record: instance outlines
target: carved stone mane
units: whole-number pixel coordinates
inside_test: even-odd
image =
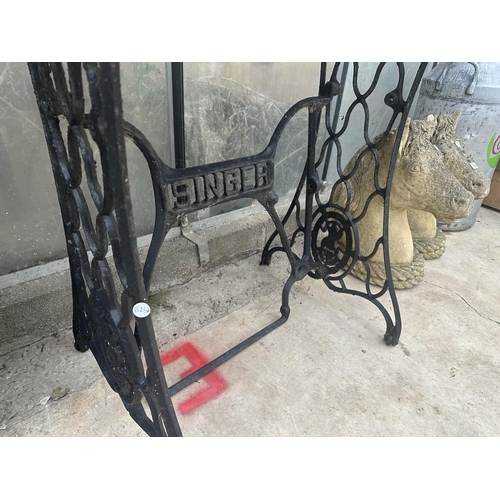
[[[349,185],[351,189],[350,205],[347,206],[348,199],[347,190],[344,183],[339,184],[333,193],[331,198],[333,202],[344,208],[348,208],[352,215],[362,211],[365,198],[373,191],[374,187],[373,181],[375,174],[375,154],[379,156],[379,180],[383,177],[382,173],[387,170],[384,166],[389,164],[392,151],[392,147],[387,147],[392,145],[396,132],[397,131],[393,130],[389,133],[387,140],[378,153],[369,151],[369,146],[365,145],[359,149],[351,159],[343,170],[343,174],[347,176],[356,168],[353,176],[346,181]],[[372,144],[378,144],[381,140],[384,134],[380,134],[373,139]]]
[[[389,134],[384,144],[376,151],[370,151],[367,145],[360,148],[345,167],[343,174],[348,176],[356,166],[357,159],[362,155],[356,170],[351,178],[347,181],[351,188],[352,193],[349,207],[349,211],[355,216],[362,212],[366,199],[374,191],[375,165],[376,167],[375,155],[379,156],[378,182],[383,189],[387,179],[391,158],[396,137],[397,129],[392,129]],[[436,128],[436,119],[431,114],[426,121],[412,121],[408,119],[403,133],[396,162],[396,167],[403,157],[412,162],[417,156],[421,156],[421,149],[427,145]],[[332,194],[332,202],[347,208],[347,190],[344,183],[340,183]],[[383,133],[373,139],[372,144],[377,145],[382,141]]]
[[[436,145],[445,155],[445,164],[455,176],[462,185],[473,194],[475,199],[481,199],[489,194],[490,180],[475,164],[473,159],[466,151],[461,141],[456,132],[458,121],[462,113],[460,109],[451,114],[438,116],[436,129],[431,139],[432,143]]]

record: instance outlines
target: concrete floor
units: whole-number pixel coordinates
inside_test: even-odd
[[[500,436],[500,212],[482,207],[475,225],[469,230],[447,234],[447,250],[438,260],[426,261],[424,281],[413,289],[397,291],[403,322],[400,345],[390,348],[383,343],[384,321],[378,310],[364,299],[330,292],[323,283],[307,277],[292,288],[290,320],[216,370],[226,389],[185,415],[177,412],[184,436]],[[146,436],[125,411],[118,396],[107,385],[90,353],[80,354],[73,349],[72,332],[67,330],[0,354],[0,436]],[[279,256],[268,268],[259,266],[256,254],[237,263],[216,268],[158,296],[152,313],[158,340],[178,336],[159,350],[164,353],[187,342],[211,359],[279,317],[281,289],[287,274],[286,260]],[[190,366],[184,357],[164,367],[170,385]],[[173,397],[176,408],[205,386],[199,381]],[[70,390],[59,400],[48,400],[56,387]]]

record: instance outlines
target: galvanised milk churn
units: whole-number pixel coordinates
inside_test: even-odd
[[[443,62],[436,65],[422,81],[420,93],[414,115],[415,120],[431,115],[450,114],[460,109],[462,113],[458,121],[456,131],[466,151],[473,159],[471,168],[479,168],[490,180],[500,157],[500,63],[482,62]],[[457,231],[469,228],[475,223],[478,212],[482,203],[482,198],[475,201],[473,210],[467,218],[457,220],[450,224],[437,223],[442,230]]]

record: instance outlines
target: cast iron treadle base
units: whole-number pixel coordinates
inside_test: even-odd
[[[384,63],[379,66],[369,90],[362,95],[357,88],[358,64],[354,65],[353,85],[356,98],[347,111],[343,127],[335,131],[338,115],[331,118],[332,100],[341,94],[345,80],[345,70],[340,84],[337,77],[342,63],[335,63],[330,79],[326,82],[326,64],[322,63],[318,96],[303,99],[290,108],[278,124],[266,148],[257,155],[188,168],[171,168],[161,160],[145,136],[122,118],[119,64],[112,63],[28,63],[46,138],[65,231],[72,283],[75,347],[82,352],[90,348],[110,386],[118,393],[131,416],[149,436],[180,436],[181,432],[172,403],[171,397],[283,324],[290,315],[289,295],[293,284],[307,276],[322,280],[331,291],[361,296],[376,305],[385,318],[387,327],[384,339],[388,345],[397,345],[401,330],[401,320],[391,276],[387,243],[390,188],[396,158],[394,154],[384,190],[374,183],[374,191],[385,199],[384,233],[380,243],[384,251],[387,280],[379,291],[372,291],[368,277],[363,290],[349,289],[344,279],[356,261],[367,262],[354,244],[352,250],[338,250],[339,235],[356,234],[356,223],[349,211],[320,201],[322,183],[317,169],[323,164],[325,177],[333,145],[337,147],[338,183],[349,184],[342,172],[340,138],[346,131],[351,113],[356,105],[362,105],[366,113],[364,136],[369,148],[375,151],[381,144],[371,144],[368,133],[369,109],[366,101],[376,86]],[[261,264],[269,265],[275,251],[285,252],[291,266],[291,273],[283,288],[280,318],[172,386],[167,387],[147,303],[147,298],[158,253],[169,230],[185,215],[204,208],[239,198],[254,198],[265,208],[276,228],[263,250]],[[302,109],[308,109],[307,159],[293,200],[284,218],[280,219],[275,209],[278,197],[274,190],[274,163],[277,146],[283,131],[291,119]],[[148,164],[155,197],[155,223],[152,239],[144,267],[139,264],[125,153],[125,136],[140,149]],[[398,149],[404,124],[425,68],[424,62],[419,67],[407,99],[403,98],[405,67],[399,62],[399,85],[386,95],[385,102],[393,111],[382,143],[399,117],[398,137],[394,149]],[[323,110],[327,136],[317,157],[318,138]],[[394,320],[378,299],[388,291],[394,311]],[[98,147],[102,171],[101,183],[91,145],[92,140]],[[294,214],[296,227],[290,240],[284,228]],[[90,111],[85,114],[84,79],[90,95]],[[87,200],[80,188],[85,176],[92,200]],[[93,223],[87,201],[93,203],[98,215]],[[303,237],[300,256],[294,250],[299,234]],[[177,83],[182,80],[182,66],[177,66]],[[110,242],[113,253],[112,262],[106,258]],[[176,157],[183,158],[185,151],[176,151]],[[175,143],[183,147],[183,136]],[[176,115],[177,126],[184,117]],[[299,204],[305,195],[304,209]],[[64,116],[68,125],[60,124]]]

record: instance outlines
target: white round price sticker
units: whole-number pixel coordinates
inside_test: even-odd
[[[151,311],[150,307],[147,303],[141,302],[136,304],[135,304],[133,308],[133,313],[136,317],[141,318],[147,317],[150,313]]]

